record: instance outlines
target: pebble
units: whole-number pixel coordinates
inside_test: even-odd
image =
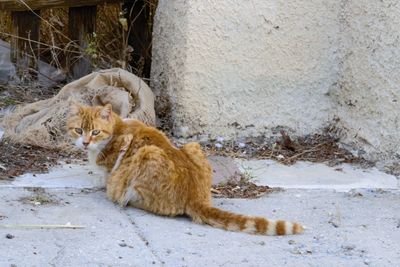
[[[222,149],[223,145],[219,143],[217,143],[216,142],[215,147],[220,149],[221,147]]]
[[[7,234],[6,237],[8,239],[13,239],[15,236],[11,234]]]
[[[216,138],[217,142],[223,142],[224,140],[224,138],[220,136],[219,136]]]
[[[240,148],[244,148],[246,145],[243,143],[239,143],[238,145]]]

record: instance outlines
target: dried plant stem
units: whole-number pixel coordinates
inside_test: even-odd
[[[34,43],[40,44],[41,46],[45,46],[51,48],[56,49],[67,52],[79,54],[81,53],[78,51],[66,50],[62,48],[56,46],[50,45],[40,42],[32,40],[28,38],[21,37],[16,35],[3,32],[0,31],[0,34],[2,34],[6,35],[10,37],[16,38],[27,41]]]
[[[10,224],[6,225],[0,225],[0,228],[11,229],[81,229],[85,228],[85,226],[77,225],[71,225],[65,224],[67,225],[49,224]]]
[[[312,148],[307,150],[305,150],[300,153],[296,154],[293,156],[285,159],[285,161],[289,161],[305,154],[311,152],[315,151],[318,147],[322,146],[327,144],[329,142],[326,142],[319,144]]]

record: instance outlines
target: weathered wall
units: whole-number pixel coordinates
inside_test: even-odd
[[[343,141],[365,151],[367,156],[376,159],[395,158],[400,142],[399,108],[400,56],[400,4],[395,0],[376,1],[362,0],[297,0],[293,1],[279,0],[228,0],[224,1],[198,0],[160,0],[155,22],[152,76],[152,84],[158,95],[163,95],[171,100],[173,124],[175,135],[189,136],[193,135],[215,137],[239,138],[245,136],[269,134],[277,127],[284,126],[299,135],[316,132],[331,122],[334,117],[339,118],[337,126],[343,136]]]
[[[284,0],[263,1],[253,0],[244,2],[240,0],[218,1],[172,1],[160,0],[154,27],[154,57],[152,73],[153,86],[159,94],[163,92],[172,97],[175,135],[209,135],[213,137],[220,135],[227,137],[269,134],[271,129],[280,126],[288,127],[300,134],[316,131],[331,117],[332,103],[326,93],[337,80],[338,70],[338,34],[339,28],[337,24],[338,5],[336,0],[323,1],[317,0],[288,1]]]
[[[366,156],[373,159],[394,159],[399,150],[400,140],[400,2],[396,0],[375,1],[363,0],[347,1],[342,10],[342,25],[341,48],[343,52],[341,68],[340,86],[333,96],[337,102],[339,122],[338,127],[343,129],[344,137],[343,141],[363,150]]]

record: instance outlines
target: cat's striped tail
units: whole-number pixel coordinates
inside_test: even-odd
[[[299,223],[280,220],[275,221],[260,217],[247,216],[224,211],[217,208],[204,205],[193,205],[192,207],[188,208],[186,213],[197,223],[204,223],[214,227],[220,228],[231,231],[239,231],[253,234],[270,235],[282,235],[299,234],[303,232],[304,228]]]

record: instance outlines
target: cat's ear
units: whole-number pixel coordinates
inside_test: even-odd
[[[80,114],[81,110],[81,108],[82,108],[80,104],[76,102],[72,102],[69,108],[69,110],[68,115],[71,116],[76,116]]]
[[[112,112],[112,105],[110,104],[106,104],[105,106],[101,108],[100,112],[100,116],[102,119],[109,120]]]

